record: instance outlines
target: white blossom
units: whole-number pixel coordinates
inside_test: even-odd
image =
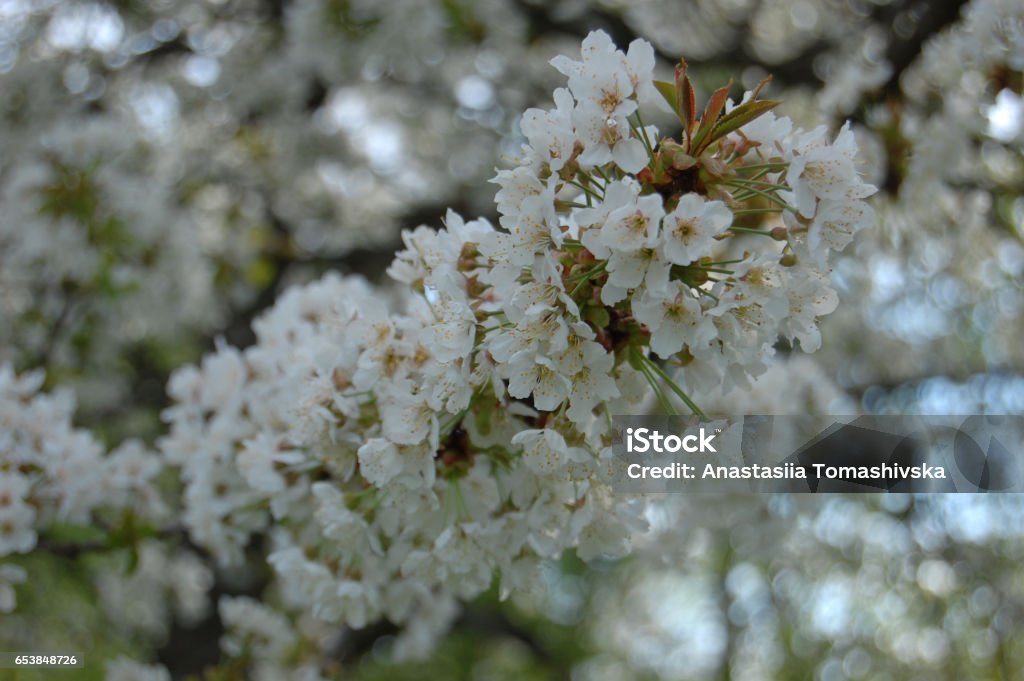
[[[680,198],[676,207],[664,219],[664,256],[673,264],[686,265],[712,254],[715,237],[723,233],[732,223],[732,214],[722,201],[706,201],[697,194],[689,193]]]
[[[715,330],[710,318],[704,315],[699,302],[693,296],[685,285],[674,281],[663,295],[645,290],[632,306],[634,316],[652,330],[651,349],[661,357],[668,358],[681,351],[684,345],[699,348],[709,343],[715,335]]]

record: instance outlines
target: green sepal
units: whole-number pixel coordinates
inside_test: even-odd
[[[607,328],[611,320],[610,315],[606,307],[593,305],[584,308],[583,313],[584,320],[590,322],[597,329],[602,329]]]

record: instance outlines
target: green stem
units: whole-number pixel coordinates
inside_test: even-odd
[[[771,182],[766,182],[753,178],[734,178],[729,182],[738,185],[747,185],[750,187],[764,187],[765,189],[772,190],[788,189],[788,186]]]
[[[579,282],[568,295],[572,297],[581,290],[586,283],[596,275],[602,272],[607,264],[606,262],[602,262],[581,276],[582,277]]]
[[[575,180],[570,180],[569,183],[570,184],[577,187],[583,191],[587,197],[589,202],[591,198],[595,199],[600,200],[603,199],[595,193],[585,185]]]
[[[567,283],[572,283],[582,279],[585,280],[590,278],[595,274],[603,270],[607,266],[607,261],[602,261],[589,270],[572,276],[567,281]]]
[[[777,208],[759,208],[755,209],[746,209],[732,210],[733,216],[751,215],[772,213],[774,214],[781,213],[783,209]]]
[[[734,226],[727,228],[731,231],[739,233],[752,234],[766,236],[771,236],[771,232],[767,230],[764,230],[749,228]]]
[[[702,295],[710,297],[717,302],[720,302],[718,297],[708,291],[701,288],[696,288],[697,292]]]
[[[670,416],[676,413],[670,402],[667,399],[657,382],[654,376],[647,367],[645,358],[639,349],[632,345],[629,349],[630,354],[636,361],[631,363],[642,373],[654,392],[664,412]]]
[[[744,186],[733,181],[727,181],[725,184],[742,188],[748,192],[762,197],[778,205],[784,210],[786,210],[796,214],[796,209],[773,195],[757,189],[753,187]]]
[[[635,134],[642,142],[652,162],[654,159],[654,153],[653,148],[644,130],[644,124],[639,109],[635,112],[636,120],[636,125],[631,125]]]
[[[677,415],[677,413],[668,399],[658,384],[656,379],[644,363],[645,359],[641,354],[640,359],[640,366],[643,374],[655,393],[661,406],[666,415]]]
[[[613,421],[608,402],[606,400],[602,402],[604,414],[605,415],[609,433],[614,430]]]
[[[739,170],[760,170],[765,169],[769,171],[776,170],[783,170],[788,167],[788,163],[780,162],[773,163],[767,162],[769,163],[754,164],[739,166],[734,169]]]
[[[447,421],[443,426],[439,428],[439,438],[442,439],[448,436],[451,432],[464,418],[480,397],[482,397],[488,384],[486,382],[475,390],[467,406],[452,418]]]
[[[587,184],[592,186],[596,190],[600,190],[600,197],[597,198],[603,198],[604,193],[607,183],[610,181],[601,167],[595,167],[595,171],[602,176],[604,183],[603,185],[599,185],[591,174],[581,170],[576,174]]]
[[[595,167],[595,171],[600,175],[604,182],[604,188],[602,188],[602,195],[608,184],[612,182],[612,179],[602,166]]]
[[[455,415],[441,426],[439,432],[439,438],[443,439],[448,436],[461,421],[468,411],[468,406],[467,408]]]
[[[671,390],[681,399],[694,414],[706,420],[707,416],[704,413],[686,393],[676,384],[674,380],[651,359],[641,356],[641,360],[647,363],[647,365],[663,379]]]

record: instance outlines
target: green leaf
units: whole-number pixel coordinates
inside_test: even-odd
[[[601,329],[606,328],[610,322],[610,315],[607,309],[603,306],[589,306],[584,309],[583,315],[585,320],[592,323],[596,328]]]
[[[668,103],[679,119],[685,126],[685,121],[677,97],[676,88],[675,84],[665,81],[655,80],[654,85],[657,90]]]
[[[744,103],[722,117],[712,131],[709,144],[742,127],[779,105],[779,100],[758,100]]]

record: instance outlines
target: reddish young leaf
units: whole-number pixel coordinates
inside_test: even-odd
[[[687,65],[684,59],[676,68],[675,76],[677,97],[683,114],[682,118],[688,143],[692,136],[696,123],[696,103],[695,92],[687,73]]]
[[[729,84],[715,91],[708,100],[704,113],[700,121],[700,126],[693,140],[692,147],[693,154],[697,155],[714,140],[708,139],[726,103],[731,85],[731,80]]]

